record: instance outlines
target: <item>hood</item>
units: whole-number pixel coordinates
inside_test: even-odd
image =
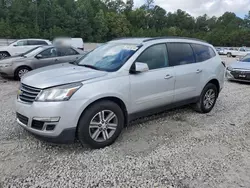
[[[84,81],[104,76],[108,74],[107,72],[94,70],[89,68],[74,65],[67,63],[63,64],[60,64],[37,69],[28,73],[23,77],[21,81],[22,83],[33,87],[40,88],[46,88],[55,86],[60,85],[71,83]]]
[[[236,62],[231,64],[230,66],[234,69],[249,69],[250,71],[250,62],[242,62],[238,61]]]

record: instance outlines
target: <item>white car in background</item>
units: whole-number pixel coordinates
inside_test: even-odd
[[[58,46],[67,46],[76,48],[84,51],[84,43],[82,38],[74,38],[62,37],[60,38],[55,38],[53,41],[53,45]]]
[[[36,47],[44,45],[51,45],[51,43],[49,40],[39,39],[20,39],[22,40],[18,40],[12,43],[7,46],[1,46],[0,49],[0,59],[2,59],[11,56],[17,56],[26,52]]]
[[[236,50],[234,49],[230,49],[225,51],[228,58],[229,57],[234,57],[238,56],[243,57],[249,54],[250,53],[250,49],[246,47],[242,47]]]

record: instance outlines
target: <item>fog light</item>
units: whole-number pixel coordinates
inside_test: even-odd
[[[60,117],[34,117],[33,120],[41,121],[46,122],[58,122],[60,119]]]
[[[52,131],[52,129],[53,131],[56,125],[54,124],[49,124],[46,126],[46,130]]]

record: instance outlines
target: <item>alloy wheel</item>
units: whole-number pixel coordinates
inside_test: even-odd
[[[89,129],[89,133],[92,139],[96,141],[97,142],[104,142],[112,137],[116,131],[118,124],[118,119],[116,114],[110,110],[103,110],[94,115],[94,116],[90,122]]]
[[[216,98],[216,94],[214,90],[213,89],[209,89],[206,93],[203,100],[204,107],[207,109],[209,109],[214,105]]]

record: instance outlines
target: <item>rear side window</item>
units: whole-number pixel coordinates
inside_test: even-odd
[[[197,62],[195,60],[195,59],[193,51],[190,45],[191,44],[185,43],[168,43],[167,46],[168,47],[169,61],[170,66],[175,66],[189,64]]]
[[[57,48],[58,54],[60,56],[65,56],[76,55],[79,53],[74,50],[74,49],[66,47],[67,48]]]
[[[198,62],[202,62],[212,58],[215,56],[216,56],[216,55],[214,51],[211,47],[203,45],[197,44],[191,44],[192,47],[194,51],[197,63]]]
[[[165,44],[156,44],[158,45],[154,45],[148,48],[140,55],[136,61],[138,62],[145,63],[147,64],[150,70],[157,69],[165,67],[169,66],[168,65],[167,51],[166,46]]]
[[[28,43],[28,45],[48,45],[45,41],[39,40],[29,40]]]

